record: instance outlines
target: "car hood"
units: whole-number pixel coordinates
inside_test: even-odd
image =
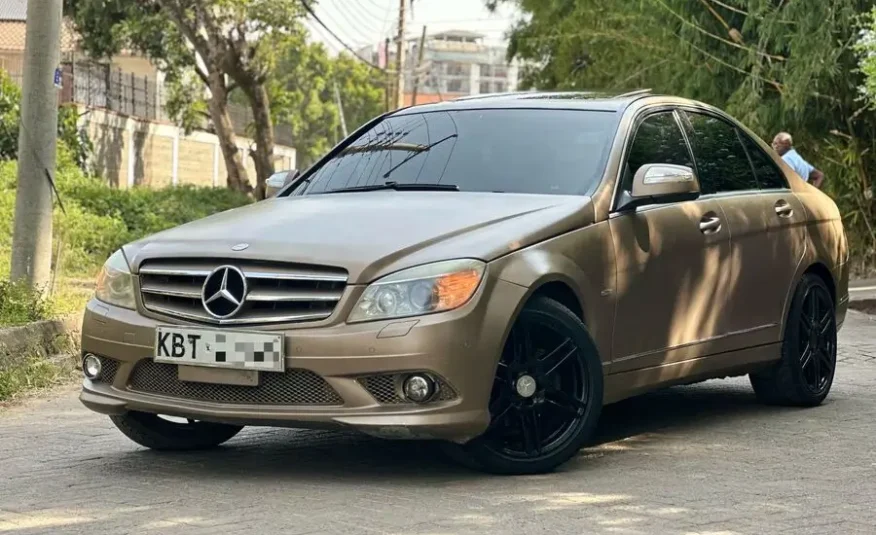
[[[221,258],[229,261],[249,259],[338,267],[348,270],[350,283],[367,283],[384,274],[414,265],[455,258],[477,258],[488,261],[513,251],[593,222],[592,204],[589,197],[460,192],[411,192],[380,191],[276,198],[224,212],[165,231],[125,246],[125,253],[135,274],[145,260],[156,258]],[[242,251],[232,251],[232,246],[245,243],[249,245]]]

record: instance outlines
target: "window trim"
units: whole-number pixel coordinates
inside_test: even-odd
[[[623,171],[628,160],[629,154],[641,124],[650,117],[662,113],[668,112],[672,114],[685,142],[689,156],[694,164],[694,170],[695,176],[699,182],[696,166],[696,162],[690,141],[682,124],[678,112],[680,107],[676,104],[662,103],[644,108],[636,113],[628,130],[631,134],[627,135],[623,143],[622,154],[616,174],[609,212],[609,216],[620,213],[617,208],[622,190]],[[653,203],[640,206],[636,209],[658,206],[662,206],[675,203]]]
[[[778,191],[789,191],[791,188],[786,176],[775,162],[772,157],[761,148],[755,139],[750,136],[739,127],[737,125],[736,131],[744,150],[748,156],[749,162],[759,187],[759,191],[771,192]],[[757,174],[751,154],[751,150],[746,144],[746,140],[768,161],[768,165],[772,167],[775,172],[780,176],[783,186],[779,188],[767,187],[763,187],[762,183]]]

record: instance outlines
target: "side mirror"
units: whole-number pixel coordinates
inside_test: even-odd
[[[278,172],[270,176],[265,183],[265,197],[269,198],[274,196],[284,187],[297,177],[299,173],[297,169],[293,169],[291,170]]]
[[[638,169],[633,177],[632,192],[623,192],[619,209],[631,209],[644,204],[664,202],[676,202],[696,199],[700,193],[699,184],[692,167],[669,164],[645,164]]]

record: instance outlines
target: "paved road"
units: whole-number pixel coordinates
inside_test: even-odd
[[[111,427],[106,419],[80,407],[73,387],[0,413],[0,534],[25,535],[36,533],[150,533],[161,534],[278,533],[483,534],[487,533],[702,534],[873,534],[876,524],[876,319],[852,311],[841,337],[841,363],[833,392],[822,407],[806,410],[758,406],[744,378],[666,390],[608,407],[596,443],[560,472],[545,476],[502,478],[472,473],[442,462],[431,447],[408,443],[386,442],[344,434],[262,429],[248,430],[219,450],[193,454],[158,454],[135,447]]]

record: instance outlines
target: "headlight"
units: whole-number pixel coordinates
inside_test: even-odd
[[[389,275],[369,285],[348,318],[348,322],[358,322],[420,315],[451,310],[459,307],[468,302],[479,286],[486,266],[482,261],[470,259],[462,259],[435,263],[408,269]]]
[[[99,300],[112,305],[130,309],[136,309],[135,301],[133,279],[125,257],[120,249],[110,256],[103,266],[97,279],[95,297]]]

